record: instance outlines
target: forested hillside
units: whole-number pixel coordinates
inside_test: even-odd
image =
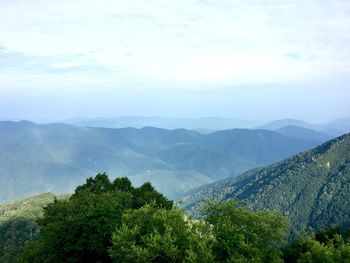
[[[104,262],[162,262],[166,263],[177,262],[207,263],[222,262],[284,262],[289,263],[350,262],[350,232],[337,227],[324,229],[315,234],[308,233],[288,241],[289,221],[287,217],[272,211],[253,211],[244,204],[233,201],[218,203],[207,203],[202,212],[202,220],[194,220],[182,210],[175,206],[161,194],[155,191],[151,184],[147,183],[135,189],[127,178],[120,178],[110,181],[106,174],[99,174],[94,178],[88,178],[85,184],[77,187],[73,195],[56,199],[49,193],[20,200],[1,206],[2,216],[0,223],[0,262],[41,263],[82,262],[87,263]]]
[[[85,128],[61,124],[39,125],[29,122],[0,122],[0,184],[2,188],[0,195],[0,203],[16,198],[43,192],[66,193],[71,191],[88,177],[102,171],[107,172],[113,176],[128,176],[137,186],[146,181],[151,181],[157,189],[169,197],[174,198],[191,189],[230,176],[239,174],[252,168],[271,163],[322,143],[322,139],[318,138],[303,139],[291,136],[287,136],[274,131],[237,129],[216,132],[206,135],[193,131],[181,129],[175,130],[158,129],[149,127],[140,129],[129,128],[121,129]]]
[[[228,200],[232,199],[239,200],[249,203],[255,210],[266,209],[279,211],[288,216],[297,229],[308,227],[316,230],[325,227],[338,224],[345,228],[350,227],[350,133],[322,144],[314,149],[294,156],[272,165],[247,172],[237,178],[230,178],[195,190],[184,196],[185,208],[194,211],[200,206],[201,201],[207,198],[217,200]]]
[[[28,240],[37,240],[39,233],[39,228],[36,221],[37,219],[42,217],[44,212],[44,207],[53,202],[55,198],[62,199],[69,198],[66,196],[56,196],[51,193],[45,193],[37,196],[32,196],[9,203],[0,205],[0,262],[3,263],[13,262],[13,258],[18,256],[22,251],[25,244]]]

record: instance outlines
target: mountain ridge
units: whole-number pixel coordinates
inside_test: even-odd
[[[252,168],[268,164],[312,147],[322,142],[289,137],[274,131],[270,131],[239,129],[219,131],[204,135],[192,130],[180,129],[170,130],[151,127],[114,129],[108,128],[96,128],[78,127],[60,123],[40,125],[27,121],[22,122],[0,122],[0,183],[4,186],[4,190],[1,194],[0,201],[4,201],[20,197],[18,193],[22,196],[51,191],[58,194],[71,191],[78,184],[82,183],[86,177],[93,176],[100,172],[108,172],[112,177],[121,176],[127,176],[135,182],[151,181],[157,189],[173,198],[194,187],[233,175],[237,175]],[[174,184],[170,186],[161,176],[162,171]]]
[[[308,227],[316,230],[332,225],[339,224],[345,227],[350,227],[350,203],[347,198],[350,193],[350,132],[329,141],[311,150],[296,155],[271,165],[246,172],[236,178],[228,178],[207,186],[203,186],[184,195],[183,200],[187,209],[196,211],[200,205],[201,201],[207,198],[217,200],[237,199],[248,203],[255,209],[267,209],[279,211],[291,217],[294,226],[298,229]]]
[[[281,119],[272,121],[256,127],[254,128],[257,129],[277,130],[289,126],[296,126],[320,132],[326,135],[333,137],[341,136],[343,134],[350,132],[350,118],[338,118],[340,119],[335,119],[327,122],[318,124],[310,123],[297,119]]]

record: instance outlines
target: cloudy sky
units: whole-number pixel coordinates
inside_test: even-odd
[[[184,117],[216,116],[266,120],[281,118],[297,118],[317,122],[350,116],[350,0],[269,0],[191,1],[149,0],[145,1],[71,0],[50,1],[44,0],[0,0],[0,118],[39,119],[49,119],[56,120],[75,117],[111,117],[124,115]]]

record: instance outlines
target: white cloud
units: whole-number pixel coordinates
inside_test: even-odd
[[[61,63],[56,63],[49,65],[52,67],[50,68],[57,69],[66,69],[82,66],[84,66],[84,64],[75,62],[63,62]]]
[[[66,0],[56,1],[34,0],[0,0],[0,44],[7,52],[31,57],[39,64],[31,70],[26,69],[6,70],[7,64],[2,62],[2,80],[14,84],[32,86],[37,84],[52,83],[58,78],[61,86],[100,84],[112,85],[120,82],[125,83],[169,83],[178,82],[202,84],[221,84],[264,83],[286,81],[328,74],[337,74],[350,70],[350,31],[349,2],[340,0],[330,1],[271,1],[246,0],[230,1],[118,1]],[[67,72],[64,79],[47,70],[76,68],[78,66],[98,67],[101,71],[91,72]]]

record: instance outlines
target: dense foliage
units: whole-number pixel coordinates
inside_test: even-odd
[[[345,228],[350,227],[350,204],[349,200],[350,192],[350,133],[327,142],[310,151],[305,152],[264,168],[249,171],[238,178],[230,178],[199,189],[185,196],[185,207],[194,212],[199,209],[201,201],[208,198],[220,201],[234,199],[246,202],[256,210],[266,209],[279,211],[289,217],[294,227],[300,230],[306,227],[316,231],[332,225],[339,224]]]
[[[229,202],[210,205],[206,208],[207,215],[204,220],[212,226],[212,233],[215,238],[215,242],[213,250],[215,257],[215,262],[281,262],[281,252],[279,248],[282,246],[285,240],[289,223],[287,218],[275,212],[260,211],[256,212],[252,212],[245,206],[240,203],[229,201]]]
[[[283,249],[284,255],[284,259],[286,263],[316,263],[320,262],[325,263],[345,263],[350,262],[350,230],[344,231],[338,226],[325,229],[320,231],[314,235],[309,235],[303,236],[298,239],[293,241],[287,246]]]
[[[285,262],[289,263],[350,262],[350,231],[345,231],[340,227],[329,228],[314,234],[305,234],[288,242],[289,224],[287,217],[273,211],[253,211],[245,204],[235,201],[215,203],[207,201],[202,212],[202,220],[196,220],[188,216],[185,211],[176,207],[148,183],[135,189],[127,178],[118,178],[111,183],[106,174],[99,174],[94,178],[89,178],[85,184],[77,187],[74,194],[68,198],[54,199],[39,213],[39,206],[32,206],[40,218],[36,221],[30,218],[13,217],[5,219],[0,225],[0,262],[42,263],[49,262],[66,262],[70,263],[87,262],[182,262],[203,263],[226,262]],[[54,196],[48,194],[18,201],[3,209],[3,214],[16,213],[8,207],[26,207],[18,210],[31,211],[23,204],[28,203],[35,204],[46,202]],[[24,213],[17,211],[18,215]]]
[[[38,227],[36,223],[33,219],[23,218],[12,218],[8,220],[0,223],[0,263],[5,263],[14,262],[18,255],[22,253],[24,246],[28,240],[37,240],[39,233]]]
[[[123,223],[113,236],[113,245],[111,249],[111,254],[115,262],[220,262],[282,262],[282,254],[279,248],[284,242],[288,224],[286,218],[276,213],[260,212],[254,213],[241,204],[232,201],[227,203],[219,204],[209,204],[205,212],[206,216],[203,221],[196,221],[186,217],[183,211],[176,209],[169,210],[157,209],[151,206],[146,206],[138,210],[130,211],[123,216]]]
[[[77,187],[74,194],[68,198],[52,201],[44,210],[43,216],[37,221],[40,231],[36,230],[32,237],[23,240],[26,246],[23,252],[23,243],[17,246],[21,249],[15,252],[21,255],[20,259],[13,255],[7,260],[11,262],[118,262],[242,262],[247,261],[264,262],[267,258],[279,262],[282,255],[279,248],[283,242],[287,229],[287,219],[277,213],[259,212],[253,212],[241,204],[230,202],[226,204],[209,204],[205,211],[205,219],[200,221],[189,218],[184,211],[177,208],[162,195],[155,191],[149,182],[135,189],[127,178],[118,178],[111,182],[105,174],[99,174],[94,178],[89,178],[85,184]],[[30,232],[29,226],[16,224],[16,232]]]
[[[74,194],[67,200],[56,200],[45,208],[44,213],[44,217],[38,221],[40,228],[40,240],[30,243],[24,254],[23,258],[24,262],[110,262],[111,260],[107,249],[111,246],[111,236],[116,227],[120,225],[123,212],[127,209],[137,209],[150,202],[157,207],[168,209],[172,208],[172,202],[167,200],[164,196],[155,191],[151,185],[147,183],[138,188],[133,188],[128,178],[118,178],[111,182],[108,178],[106,174],[99,174],[94,178],[89,178],[85,184],[77,188]]]
[[[148,182],[135,189],[127,178],[118,178],[112,183],[105,174],[99,174],[94,178],[89,178],[84,185],[77,187],[76,192],[67,200],[56,200],[45,208],[43,218],[39,219],[40,233],[38,240],[30,241],[21,257],[21,262],[170,262],[264,262],[268,260],[279,263],[282,259],[282,254],[279,248],[283,243],[288,227],[286,218],[276,213],[262,212],[253,212],[243,205],[232,201],[225,204],[209,204],[205,211],[204,220],[198,221],[187,217],[184,211],[175,207],[163,196],[154,190]]]
[[[183,211],[175,208],[171,210],[159,209],[151,205],[147,205],[137,210],[131,210],[124,214],[121,227],[117,229],[113,237],[113,245],[110,250],[114,262],[204,262],[213,262],[214,258],[211,252],[213,242],[213,238],[210,234],[208,225],[202,222],[197,222],[187,219]]]
[[[55,196],[50,193],[41,194],[41,195],[22,199],[12,202],[8,204],[0,205],[0,262],[3,263],[14,262],[16,257],[22,252],[24,246],[28,240],[36,240],[39,236],[39,228],[35,219],[43,216],[43,207],[54,201]],[[58,198],[65,198],[63,195]]]

